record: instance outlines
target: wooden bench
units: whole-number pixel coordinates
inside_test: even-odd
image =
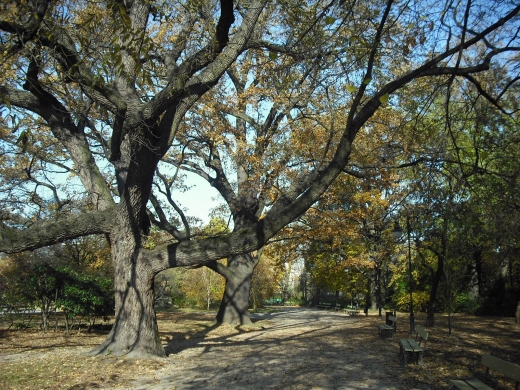
[[[327,310],[331,308],[332,304],[330,303],[319,303],[317,306],[317,308],[321,308]]]
[[[344,312],[351,316],[355,316],[359,315],[359,309],[353,306],[348,306],[343,309]]]
[[[396,328],[397,320],[396,316],[388,316],[388,321],[392,323],[392,325],[384,324],[378,325],[378,332],[379,336],[384,337],[390,336],[394,334],[396,332]]]
[[[410,355],[415,358],[415,362],[419,364],[423,364],[423,353],[429,336],[429,332],[425,331],[423,328],[418,326],[416,329],[415,339],[401,339],[399,343],[400,347],[400,355],[404,361],[405,366],[408,362],[407,356]],[[423,343],[423,345],[420,344]]]
[[[486,367],[486,378],[488,377],[490,369],[496,371],[516,381],[515,390],[519,390],[520,376],[520,366],[498,358],[486,353],[481,356],[481,364]],[[493,389],[477,379],[471,379],[469,380],[450,380],[451,386],[461,390],[493,390]]]

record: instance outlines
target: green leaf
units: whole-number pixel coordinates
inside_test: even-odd
[[[275,60],[278,58],[278,53],[273,51],[270,51],[269,54],[269,58],[274,61]]]
[[[27,131],[23,130],[18,138],[16,142],[17,145],[21,143],[21,147],[23,152],[26,153],[28,144],[30,132],[29,130]]]
[[[121,4],[117,4],[119,5],[119,8],[120,14],[126,26],[130,26],[131,25],[131,21],[129,16],[126,12],[126,11],[125,7]]]
[[[489,152],[486,151],[482,151],[480,155],[482,160],[484,160],[489,156]]]
[[[324,20],[327,25],[329,25],[333,24],[336,20],[334,17],[330,16],[328,18],[327,16]]]
[[[23,143],[27,138],[27,133],[24,129],[20,134],[16,142],[14,143],[16,144]]]
[[[368,85],[372,80],[372,78],[368,77],[364,79],[363,83],[366,85]]]
[[[356,89],[357,88],[351,85],[347,85],[347,88],[348,92],[353,93]]]
[[[122,62],[122,58],[121,53],[120,55],[119,53],[115,55],[115,66],[116,68],[120,66]]]
[[[383,104],[387,103],[387,102],[389,98],[389,94],[387,93],[385,94],[381,96],[380,95],[379,101]]]

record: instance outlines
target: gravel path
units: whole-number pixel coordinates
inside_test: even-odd
[[[381,340],[377,335],[376,324],[381,323],[378,317],[349,317],[342,313],[312,309],[292,308],[281,308],[279,312],[251,315],[261,327],[238,329],[230,326],[228,332],[222,332],[222,327],[216,332],[207,331],[184,340],[174,340],[169,351],[168,363],[151,378],[141,378],[133,383],[133,389],[181,389],[185,390],[206,389],[325,389],[355,390],[360,389],[406,389],[406,385],[401,382],[399,377],[403,370],[414,368],[399,366],[397,357],[398,347],[396,338]]]

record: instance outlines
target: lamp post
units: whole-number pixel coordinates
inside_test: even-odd
[[[347,295],[348,283],[349,285],[348,280],[348,274],[349,270],[348,267],[346,267],[344,268],[345,278],[345,296]]]
[[[413,298],[412,284],[413,282],[411,261],[411,255],[410,232],[410,226],[408,216],[407,217],[407,229],[408,251],[408,263],[409,283],[410,305],[410,334],[414,335],[415,331],[414,330],[414,319]],[[396,220],[394,228],[392,232],[393,238],[396,240],[400,238],[403,233],[397,221]]]

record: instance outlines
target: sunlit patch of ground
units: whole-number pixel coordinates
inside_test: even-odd
[[[427,345],[422,366],[413,365],[403,366],[398,359],[398,339],[409,336],[408,314],[398,313],[398,330],[395,336],[381,340],[377,335],[377,324],[383,323],[376,315],[353,317],[338,312],[281,308],[277,311],[259,315],[252,327],[218,326],[214,321],[214,313],[196,312],[158,313],[159,327],[168,357],[159,361],[127,359],[112,356],[88,357],[84,354],[102,341],[108,332],[109,326],[100,327],[91,333],[73,331],[68,337],[62,328],[43,334],[37,327],[24,330],[0,331],[0,382],[2,389],[93,389],[97,388],[172,389],[224,388],[251,389],[310,389],[314,388],[347,389],[379,388],[394,389],[448,389],[448,379],[484,378],[484,370],[479,363],[481,353],[487,352],[520,365],[520,327],[516,326],[513,318],[496,318],[455,315],[452,319],[452,335],[448,335],[447,316],[438,313],[436,327],[429,329],[432,334]],[[510,389],[515,384],[494,372],[488,384],[495,389]],[[424,315],[418,314],[416,324],[424,323]]]

